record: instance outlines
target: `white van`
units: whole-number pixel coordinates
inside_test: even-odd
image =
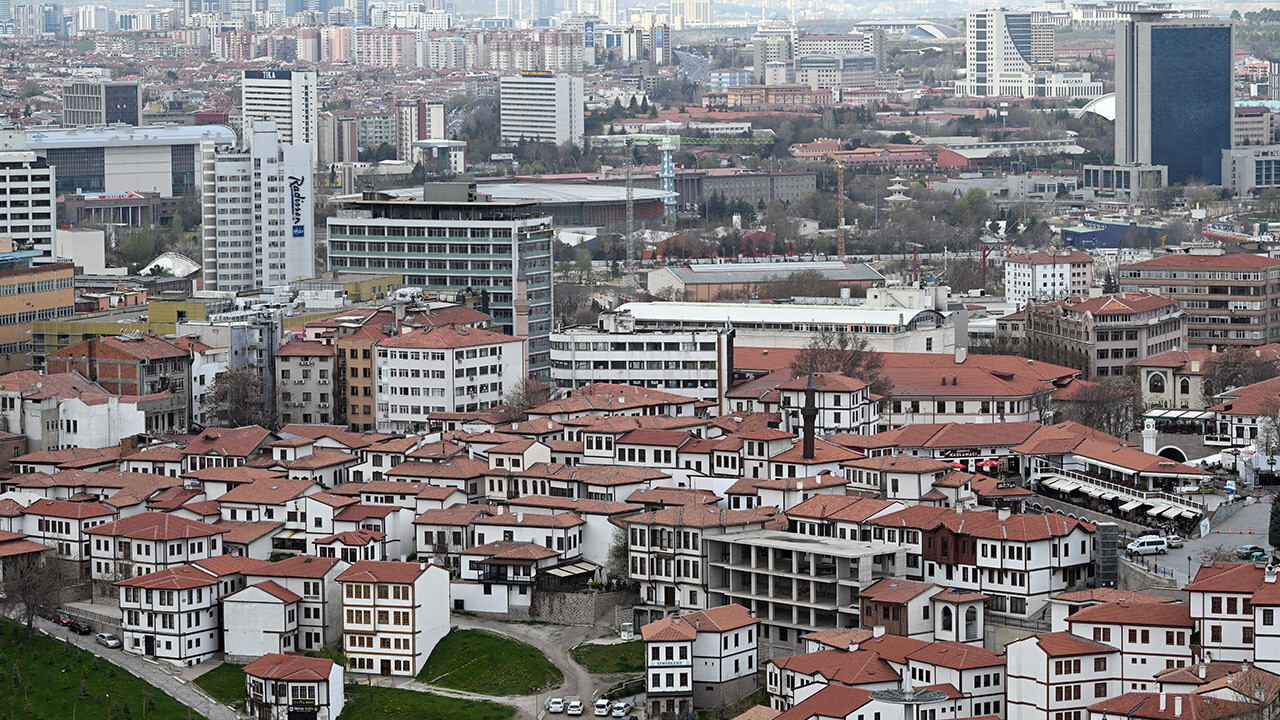
[[[1133,541],[1127,546],[1127,550],[1130,555],[1141,555],[1164,554],[1168,552],[1168,541],[1163,537],[1151,535],[1141,537]]]

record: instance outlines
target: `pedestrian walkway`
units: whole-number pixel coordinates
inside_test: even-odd
[[[167,668],[155,661],[117,649],[111,649],[97,644],[93,636],[79,636],[43,618],[36,618],[36,627],[57,639],[70,642],[146,681],[208,720],[242,720],[239,714],[207,695],[197,686],[179,676],[177,667]]]

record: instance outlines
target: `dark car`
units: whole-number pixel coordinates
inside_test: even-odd
[[[1258,556],[1265,557],[1267,552],[1261,547],[1254,545],[1244,545],[1237,548],[1235,552],[1237,558],[1242,559],[1254,559]]]
[[[53,611],[50,616],[50,620],[56,624],[62,626],[70,626],[75,620],[68,614],[62,611]]]
[[[71,631],[79,635],[88,635],[92,633],[92,629],[90,625],[81,621],[74,621],[68,626]]]

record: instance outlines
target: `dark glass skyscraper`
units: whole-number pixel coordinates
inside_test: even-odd
[[[1160,12],[1130,12],[1128,21],[1117,23],[1115,161],[1121,165],[1167,165],[1169,183],[1184,183],[1195,177],[1213,185],[1221,183],[1222,151],[1230,148],[1233,106],[1232,89],[1232,30],[1229,22],[1165,19]]]

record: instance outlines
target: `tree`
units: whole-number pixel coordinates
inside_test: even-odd
[[[1112,271],[1109,267],[1104,274],[1102,289],[1104,294],[1112,294],[1119,293],[1120,291],[1119,285]]]
[[[61,591],[68,583],[63,562],[55,560],[47,560],[42,556],[27,555],[6,563],[3,604],[15,610],[30,632],[39,608],[44,605],[56,604]]]
[[[887,379],[882,373],[883,359],[880,353],[870,350],[865,339],[844,331],[819,331],[796,356],[789,368],[794,378],[814,373],[827,373],[838,372],[852,378],[858,378],[869,384],[871,393],[887,396],[891,388]]]
[[[239,427],[249,425],[274,426],[274,419],[271,415],[260,374],[248,366],[233,368],[216,377],[207,409],[220,425],[227,427]]]
[[[607,576],[612,580],[622,581],[628,578],[629,562],[629,552],[628,533],[625,528],[618,527],[614,529],[613,537],[608,552],[605,567]]]
[[[550,400],[550,386],[534,379],[526,377],[518,382],[503,399],[504,404],[518,411],[520,419],[526,418],[528,410],[544,404]]]
[[[1280,547],[1280,503],[1273,502],[1270,514],[1269,535],[1268,543],[1273,547]]]
[[[1125,438],[1133,428],[1134,421],[1133,392],[1121,382],[1115,382],[1107,377],[1104,381],[1086,383],[1073,393],[1062,414],[1061,419],[1072,421],[1115,437]]]
[[[1215,404],[1214,398],[1220,393],[1280,376],[1280,367],[1274,362],[1259,357],[1249,348],[1231,348],[1221,353],[1215,358],[1209,360],[1202,385],[1205,405]]]

